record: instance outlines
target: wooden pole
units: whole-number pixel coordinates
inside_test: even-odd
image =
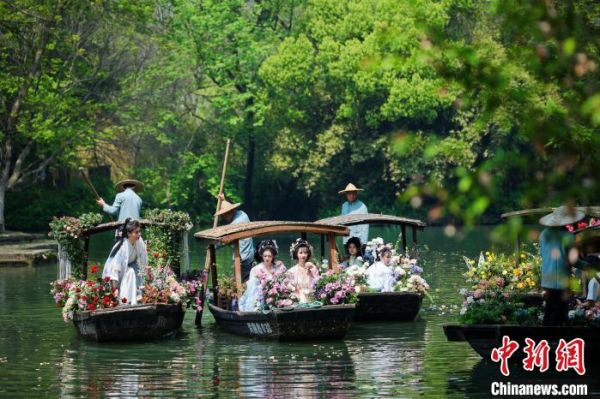
[[[333,270],[337,270],[337,264],[336,245],[335,234],[331,233],[328,233],[329,249],[329,268]]]
[[[233,243],[234,261],[234,270],[237,289],[238,301],[241,297],[242,286],[241,263],[241,259],[239,249],[239,240],[235,240]]]
[[[325,256],[325,235],[321,234],[320,236],[321,250],[321,258],[322,260]]]
[[[231,140],[227,139],[224,159],[219,190],[219,194],[217,197],[217,204],[215,214],[219,211],[221,203],[221,198],[220,198],[223,193],[224,188],[224,184],[228,162]],[[206,292],[208,282],[208,276],[211,270],[211,266],[213,262],[216,264],[216,254],[211,262],[210,250],[210,246],[208,246],[206,256],[205,266],[204,287]],[[213,221],[213,228],[217,227],[218,221],[218,216],[214,216]],[[213,276],[213,290],[216,286],[216,277]]]
[[[95,197],[96,200],[102,199],[101,198],[98,193],[93,184],[85,172],[85,170],[83,167],[79,167],[78,169],[81,175],[85,182],[92,192]],[[114,220],[112,216],[108,215],[109,219],[112,221]]]

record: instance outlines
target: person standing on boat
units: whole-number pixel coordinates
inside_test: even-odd
[[[112,283],[113,287],[118,289],[118,296],[122,304],[137,304],[142,282],[140,271],[144,269],[148,264],[146,245],[141,238],[141,226],[138,220],[132,220],[128,218],[117,231],[117,240],[111,251],[103,269],[102,278],[109,278]]]
[[[539,223],[545,227],[539,238],[542,261],[541,272],[541,286],[545,292],[545,308],[543,325],[549,326],[554,325],[563,325],[568,321],[569,285],[571,274],[571,265],[580,269],[585,263],[579,261],[577,252],[573,245],[575,241],[575,235],[568,231],[565,226],[579,221],[585,217],[585,213],[573,207],[561,206],[539,220]]]
[[[213,216],[220,216],[228,224],[233,224],[246,223],[250,222],[248,215],[242,210],[238,209],[241,205],[241,203],[237,203],[233,204],[225,200],[224,195],[220,194],[219,197],[221,201],[220,210]],[[252,238],[248,238],[239,240],[239,249],[241,261],[242,281],[245,282],[249,277],[255,255],[254,247]]]
[[[363,264],[362,253],[361,249],[362,247],[360,239],[357,237],[350,237],[345,244],[347,255],[347,259],[343,261],[340,265],[340,267],[345,268],[352,266],[362,266]]]
[[[294,288],[294,292],[300,303],[307,303],[313,294],[315,284],[319,277],[319,273],[316,266],[310,261],[313,251],[312,247],[305,239],[299,238],[292,243],[290,248],[290,252],[293,260],[299,262],[286,272],[291,284]]]
[[[259,311],[264,304],[264,298],[261,285],[261,279],[265,276],[271,276],[275,274],[285,273],[286,269],[282,262],[276,259],[278,252],[278,248],[276,242],[272,240],[263,240],[258,244],[257,255],[262,261],[251,269],[246,289],[239,301],[239,310],[249,312]]]
[[[353,183],[349,183],[344,190],[337,192],[340,194],[345,194],[347,201],[342,206],[341,215],[354,214],[367,214],[368,210],[366,205],[362,201],[358,200],[358,192],[364,189],[357,188]],[[369,226],[366,224],[360,225],[350,226],[350,235],[343,238],[344,245],[351,237],[358,237],[363,243],[368,241]]]
[[[128,218],[136,220],[139,220],[142,206],[142,201],[137,193],[141,192],[143,189],[143,184],[139,181],[131,179],[127,179],[117,183],[115,187],[117,192],[118,192],[112,205],[108,205],[101,197],[95,202],[108,214],[119,218],[117,219],[120,223]]]

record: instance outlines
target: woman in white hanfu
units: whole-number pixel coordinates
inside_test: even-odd
[[[118,288],[118,294],[121,304],[137,304],[142,280],[139,270],[144,270],[148,263],[146,246],[141,237],[141,226],[138,220],[127,219],[118,232],[118,238],[104,266],[102,277],[107,277],[112,281],[113,287]]]
[[[366,272],[368,284],[370,288],[378,292],[389,292],[393,291],[395,280],[392,270],[390,266],[392,263],[392,252],[390,248],[384,247],[379,253],[379,260],[368,268]]]

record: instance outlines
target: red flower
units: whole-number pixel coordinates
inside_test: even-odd
[[[92,311],[96,309],[96,307],[95,303],[92,303],[88,304],[88,310],[92,310]]]
[[[111,277],[108,276],[104,277],[104,281],[108,283],[109,281],[110,283],[110,278]]]
[[[92,286],[94,285],[94,282],[90,280],[88,282],[87,280],[87,285],[91,287]]]
[[[98,266],[94,265],[92,265],[90,271],[93,275],[94,274],[98,272]]]
[[[159,253],[157,252],[153,252],[153,254],[154,258],[158,258],[159,257]]]
[[[121,301],[123,304],[127,303],[127,298],[125,297],[124,296],[121,300]]]

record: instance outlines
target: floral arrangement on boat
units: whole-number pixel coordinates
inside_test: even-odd
[[[397,248],[401,244],[397,243],[395,246],[390,243],[386,243],[380,236],[369,241],[366,246],[364,257],[365,261],[361,266],[354,265],[344,269],[343,273],[355,279],[357,293],[366,292],[375,292],[368,285],[367,271],[370,266],[375,263],[379,254],[384,249],[388,249],[392,252],[391,264],[388,266],[392,272],[394,280],[393,289],[394,292],[408,292],[421,294],[427,296],[431,299],[428,293],[430,287],[426,280],[422,277],[423,268],[418,265],[418,260],[407,256],[400,255]]]
[[[233,276],[220,276],[217,281],[218,291],[214,300],[217,306],[223,309],[232,310],[237,307],[238,294],[237,290],[237,286],[235,280]]]
[[[509,255],[487,251],[485,255],[481,253],[478,261],[464,257],[468,269],[464,276],[469,287],[461,289],[460,293],[464,299],[460,314],[460,321],[465,324],[503,324],[540,325],[543,317],[541,305],[540,282],[541,257],[535,253],[524,252]]]
[[[72,320],[74,311],[90,311],[127,305],[126,298],[119,299],[116,291],[108,277],[102,278],[98,275],[98,266],[92,265],[90,271],[92,276],[88,280],[66,279],[52,282],[50,291],[58,307],[62,308],[64,321]],[[167,265],[156,270],[148,266],[143,274],[143,284],[138,301],[144,304],[180,304],[185,307],[194,307],[198,312],[202,310],[201,296],[202,288],[202,279],[200,274],[187,277],[180,283],[176,280],[174,273]]]
[[[316,300],[321,302],[324,305],[335,305],[356,303],[358,299],[355,288],[356,281],[355,281],[354,277],[341,273],[328,270],[327,272],[321,275],[315,286],[315,291],[314,295]]]
[[[473,290],[480,289],[484,289],[490,285],[498,285],[506,291],[519,291],[524,292],[539,291],[541,267],[541,256],[537,254],[526,252],[518,253],[519,259],[518,263],[515,254],[508,255],[495,253],[488,251],[485,255],[481,254],[477,262],[473,259],[464,258],[467,265],[468,270],[464,275],[468,283],[472,285]]]
[[[62,309],[63,318],[65,322],[72,319],[74,311],[93,311],[99,309],[115,307],[119,305],[119,300],[116,294],[116,290],[112,286],[109,278],[94,277],[88,280],[81,280],[71,279],[57,280],[51,283],[51,288],[50,293],[53,295],[56,305]],[[94,265],[91,268],[93,274],[97,273],[98,267]]]
[[[573,309],[568,312],[569,323],[573,325],[578,325],[600,327],[600,302],[594,302],[596,303],[585,301],[586,302],[577,301]]]
[[[299,301],[294,292],[294,288],[291,284],[285,272],[277,271],[272,274],[261,272],[259,272],[258,276],[260,283],[262,294],[264,298],[264,303],[267,308],[281,308],[290,307],[296,305]]]

